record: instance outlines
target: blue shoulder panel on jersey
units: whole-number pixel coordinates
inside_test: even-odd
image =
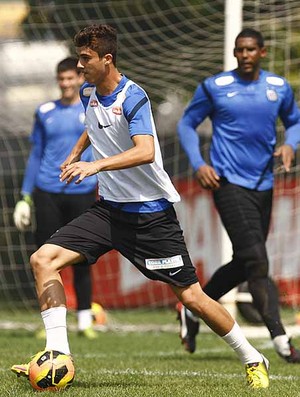
[[[135,106],[130,113],[126,118],[128,122],[130,122],[141,107],[147,102],[148,102],[148,98],[146,97],[145,97],[139,101]]]
[[[123,107],[124,115],[128,122],[129,126],[129,130],[130,136],[145,134],[153,135],[153,131],[152,116],[150,104],[149,99],[144,91],[137,84],[132,84],[128,89],[126,93],[126,98],[123,103]]]

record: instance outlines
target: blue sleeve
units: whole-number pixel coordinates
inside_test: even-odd
[[[279,113],[281,119],[286,129],[285,134],[285,144],[291,145],[295,151],[300,141],[300,112],[296,102],[294,96],[292,89],[288,83],[286,83],[287,87],[287,91]]]
[[[198,86],[192,99],[179,122],[177,128],[179,139],[182,147],[187,155],[191,165],[194,171],[197,171],[199,167],[205,164],[200,151],[200,137],[196,130],[199,124],[203,122],[206,117],[210,115],[213,110],[213,104],[206,85],[203,83]]]
[[[36,178],[39,172],[40,164],[43,152],[44,142],[43,126],[38,114],[36,112],[35,119],[33,129],[30,140],[32,145],[31,151],[28,159],[27,164],[24,175],[22,187],[21,192],[22,195],[27,194],[31,194],[34,189],[35,185]]]
[[[123,108],[124,114],[128,122],[129,126],[129,132],[131,137],[135,135],[153,135],[153,118],[149,99],[144,91],[138,87],[134,85],[128,88],[128,95],[123,103]]]

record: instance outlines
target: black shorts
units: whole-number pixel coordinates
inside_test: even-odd
[[[58,245],[79,253],[85,256],[89,264],[95,263],[100,256],[114,249],[119,252],[131,262],[148,278],[161,281],[178,286],[187,286],[199,282],[195,270],[191,262],[177,217],[173,206],[163,211],[152,213],[131,213],[119,210],[102,201],[97,201],[91,208],[52,235],[46,243]]]

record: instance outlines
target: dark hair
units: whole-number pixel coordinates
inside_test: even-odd
[[[79,75],[80,72],[77,66],[78,62],[78,59],[74,57],[67,57],[58,63],[57,66],[56,70],[57,74],[67,71],[72,70],[76,71]]]
[[[98,25],[94,24],[86,27],[82,29],[75,35],[74,39],[74,43],[76,47],[87,47],[98,53],[99,57],[103,57],[107,54],[111,54],[113,64],[116,65],[117,47],[117,31],[112,26],[103,24]]]
[[[264,47],[264,39],[261,33],[251,28],[245,28],[238,34],[235,40],[235,48],[237,44],[237,40],[240,38],[248,38],[248,37],[256,39],[257,44],[260,48]]]

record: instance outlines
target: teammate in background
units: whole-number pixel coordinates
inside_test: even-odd
[[[270,333],[276,352],[289,363],[300,363],[300,352],[295,349],[285,331],[280,318],[278,294],[274,289],[268,274],[269,267],[266,246],[271,214],[273,186],[273,156],[281,158],[284,170],[289,172],[297,145],[300,141],[300,113],[294,98],[291,87],[285,79],[267,71],[260,69],[260,60],[267,55],[262,34],[252,29],[245,29],[236,37],[234,52],[238,64],[237,69],[212,76],[198,86],[192,100],[185,111],[178,125],[178,131],[181,144],[187,154],[198,181],[203,188],[211,190],[217,210],[232,242],[233,254],[231,262],[218,269],[204,288],[204,292],[213,299],[218,300],[230,290],[246,280],[255,305]],[[179,304],[177,308],[181,325],[181,337],[187,351],[194,352],[199,321],[191,312]],[[212,120],[213,132],[210,154],[211,165],[205,163],[200,153],[199,138],[195,128],[208,116]],[[282,121],[286,130],[286,138],[284,144],[276,149],[276,123],[278,116]]]
[[[164,168],[148,96],[142,88],[119,72],[116,66],[117,36],[115,29],[108,25],[91,25],[78,32],[74,40],[79,59],[79,64],[88,83],[82,87],[81,93],[86,112],[87,132],[83,133],[63,166],[61,180],[68,184],[74,181],[77,187],[89,176],[97,174],[100,198],[89,210],[57,232],[31,258],[31,264],[36,279],[37,293],[47,334],[46,349],[70,354],[66,324],[65,294],[59,271],[63,268],[86,260],[91,264],[108,251],[116,249],[135,265],[146,277],[168,283],[180,301],[196,313],[219,335],[232,347],[246,367],[247,381],[251,388],[264,388],[268,386],[268,362],[247,340],[228,312],[218,303],[211,299],[202,291],[189,256],[173,206],[180,198]],[[79,161],[81,155],[90,143],[93,147],[95,162]],[[12,366],[12,370],[19,375],[28,376],[28,364]]]
[[[79,90],[84,81],[83,77],[77,67],[78,59],[69,57],[58,63],[56,72],[58,85],[61,93],[60,99],[42,104],[37,109],[31,137],[32,147],[25,172],[21,192],[23,199],[16,204],[14,212],[14,222],[19,231],[23,231],[30,224],[32,204],[35,208],[37,226],[35,234],[36,243],[38,247],[42,246],[47,239],[61,227],[82,213],[95,201],[96,193],[96,177],[87,178],[80,186],[62,184],[59,179],[60,166],[84,130],[84,109],[80,100]],[[74,267],[74,284],[77,300],[78,312],[78,326],[79,334],[91,339],[97,336],[92,327],[91,296],[91,286],[90,267],[79,264]],[[87,161],[92,160],[92,154],[90,149],[85,152],[83,159]]]

